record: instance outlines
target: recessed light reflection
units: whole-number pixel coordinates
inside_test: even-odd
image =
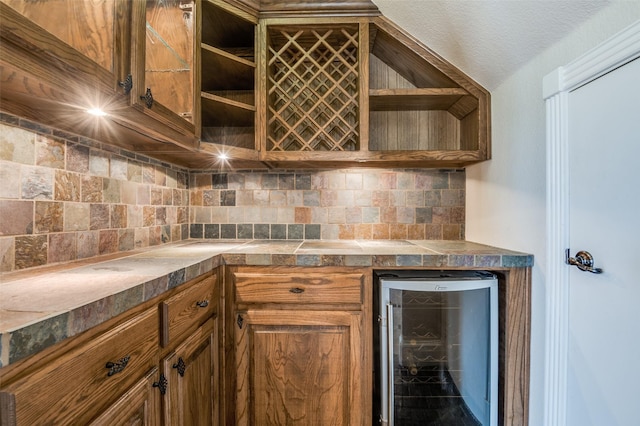
[[[229,156],[228,155],[224,153],[221,153],[217,155],[217,158],[220,160],[225,161],[223,160],[228,160],[229,158]]]
[[[107,113],[101,109],[99,108],[89,108],[91,109],[87,109],[86,112],[94,116],[98,117],[102,117],[107,116]]]

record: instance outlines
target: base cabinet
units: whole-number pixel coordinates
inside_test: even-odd
[[[158,377],[158,368],[153,368],[150,372],[126,392],[113,404],[89,425],[91,426],[153,426],[161,424],[161,420],[159,406],[159,392],[153,387]]]
[[[217,352],[217,322],[215,318],[211,318],[201,327],[192,334],[169,355],[163,359],[162,365],[163,373],[167,379],[168,385],[163,401],[164,425],[214,425],[218,423],[218,371]]]
[[[158,309],[150,308],[120,323],[89,341],[75,345],[62,342],[67,351],[39,368],[8,383],[1,374],[0,381],[3,387],[0,391],[0,425],[78,424],[87,424],[97,415],[107,410],[119,399],[119,395],[133,388],[147,372],[157,365],[158,329]]]
[[[242,327],[237,327],[235,335],[236,347],[237,400],[236,425],[362,425],[364,412],[354,407],[361,398],[361,363],[362,359],[361,330],[362,316],[357,312],[313,311],[309,312],[293,311],[252,310],[238,314],[238,323],[242,322]]]
[[[219,276],[215,271],[194,279],[74,338],[68,339],[40,354],[0,370],[0,426],[47,425],[56,424],[89,425],[219,425],[218,338],[218,296]]]
[[[227,423],[234,419],[236,425],[371,425],[371,346],[369,338],[370,308],[368,303],[371,286],[367,274],[358,268],[235,267],[228,269],[228,277],[225,287],[226,293],[233,302],[227,318],[226,332],[230,340],[233,375],[227,375],[229,393],[227,397],[236,400],[231,413],[227,413]]]

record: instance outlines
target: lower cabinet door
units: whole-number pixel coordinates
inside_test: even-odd
[[[163,397],[163,409],[165,420],[164,425],[214,425],[219,424],[219,392],[218,379],[219,375],[217,353],[217,318],[211,318],[181,343],[163,361],[163,367],[164,375],[167,379],[166,393]]]
[[[91,426],[157,426],[161,425],[160,397],[160,392],[154,385],[159,375],[158,368],[155,367],[144,377],[127,391],[114,403],[97,418],[90,423]]]
[[[361,338],[361,313],[340,311],[278,310],[257,309],[236,313],[235,323],[236,395],[236,425],[363,425],[364,413],[363,346]]]

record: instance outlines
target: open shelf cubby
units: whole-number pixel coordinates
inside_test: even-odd
[[[439,66],[433,65],[429,60],[432,53],[418,45],[407,41],[403,42],[393,35],[373,23],[370,28],[369,85],[370,128],[369,151],[473,151],[479,149],[479,124],[480,112],[478,100],[461,81],[465,78],[451,75],[456,71],[452,68],[443,70],[448,64],[436,57]]]
[[[255,32],[256,22],[247,16],[240,16],[242,12],[231,10],[223,3],[212,0],[202,0],[201,77],[201,141],[240,148],[255,149],[255,76],[256,72],[255,53]]]

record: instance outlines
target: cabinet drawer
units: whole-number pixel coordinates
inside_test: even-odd
[[[159,318],[157,309],[153,308],[142,313],[85,344],[78,346],[45,367],[11,384],[0,391],[0,404],[2,413],[2,423],[13,425],[67,424],[87,424],[91,417],[92,413],[101,412],[136,382],[157,363],[158,335]]]
[[[364,274],[360,272],[324,272],[313,269],[303,269],[285,273],[270,273],[266,271],[255,271],[239,270],[234,273],[236,303],[261,303],[304,304],[311,303],[334,304],[362,304],[362,290],[364,279]]]
[[[162,302],[161,306],[162,314],[161,343],[164,348],[177,337],[191,329],[195,329],[209,317],[215,313],[217,301],[215,297],[216,293],[216,285],[217,275],[215,274],[191,285],[187,288]]]

